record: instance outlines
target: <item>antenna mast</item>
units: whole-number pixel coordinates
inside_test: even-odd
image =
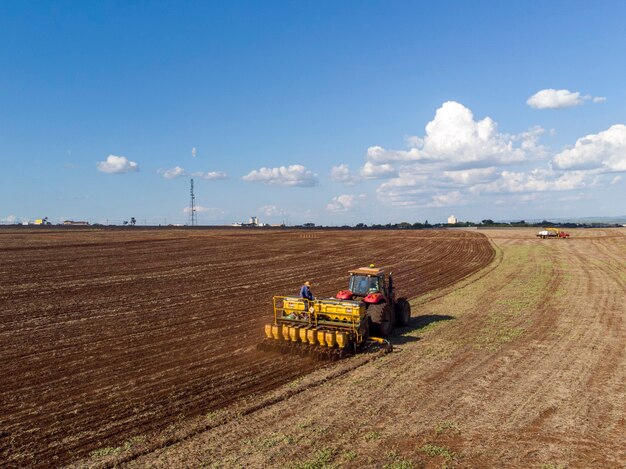
[[[195,203],[194,187],[194,183],[192,178],[191,180],[190,191],[190,197],[189,220],[189,225],[193,226],[197,225],[197,219]]]

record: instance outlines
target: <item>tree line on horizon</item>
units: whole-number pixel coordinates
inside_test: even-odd
[[[554,222],[547,220],[543,220],[539,222],[528,222],[524,220],[507,222],[496,221],[489,219],[484,219],[479,223],[468,221],[454,223],[456,224],[440,223],[430,224],[428,221],[411,223],[407,222],[380,224],[374,224],[358,223],[355,225],[331,226],[317,225],[314,223],[305,223],[301,225],[296,225],[292,228],[311,228],[356,229],[407,229],[411,230],[418,229],[457,228],[476,227],[474,228],[489,227],[493,228],[520,227],[536,227],[579,228],[601,228],[620,227],[623,225],[597,222],[586,223],[564,222]]]

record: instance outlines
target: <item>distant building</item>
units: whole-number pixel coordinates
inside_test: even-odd
[[[235,223],[231,226],[240,227],[260,227],[267,226],[267,225],[260,222],[257,216],[251,216],[248,223],[243,222],[241,223]]]
[[[456,224],[458,223],[458,219],[453,215],[449,215],[447,223],[450,224]]]
[[[65,220],[64,222],[63,220],[63,225],[76,226],[88,226],[89,224],[89,222],[85,221],[79,221]]]

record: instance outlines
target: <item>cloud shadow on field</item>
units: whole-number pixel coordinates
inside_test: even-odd
[[[411,332],[418,332],[431,324],[443,321],[447,321],[455,319],[455,316],[445,315],[422,315],[417,317],[413,317],[409,320],[409,324],[405,327],[401,327],[395,330],[397,335],[395,335],[389,339],[393,345],[399,345],[420,340],[420,338],[407,334]]]

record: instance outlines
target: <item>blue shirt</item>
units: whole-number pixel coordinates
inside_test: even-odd
[[[311,300],[315,299],[314,298],[311,291],[309,286],[305,285],[303,285],[300,291],[300,296],[301,298],[305,298]]]

